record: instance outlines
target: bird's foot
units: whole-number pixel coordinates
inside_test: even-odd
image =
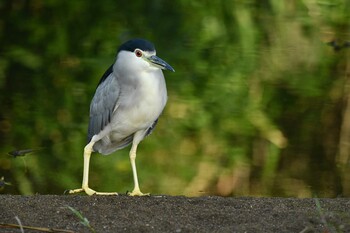
[[[129,191],[128,195],[131,196],[150,196],[150,193],[145,193],[145,194],[140,191],[140,189],[135,189],[130,193]]]
[[[118,195],[118,193],[114,192],[98,192],[88,187],[83,187],[79,189],[69,190],[68,194],[69,193],[70,194],[74,194],[82,192],[84,192],[90,196],[93,195]]]

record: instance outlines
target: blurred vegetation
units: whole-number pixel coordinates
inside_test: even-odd
[[[176,72],[165,72],[169,96],[168,104],[154,133],[140,144],[137,159],[141,188],[145,192],[190,196],[207,195],[239,196],[243,195],[266,196],[323,197],[350,196],[350,48],[338,46],[350,41],[350,2],[345,0],[300,0],[288,1],[274,0],[190,1],[178,0],[120,1],[0,0],[0,176],[8,185],[1,187],[0,193],[23,194],[62,194],[64,190],[80,187],[83,167],[83,151],[86,141],[89,105],[100,77],[114,60],[117,47],[129,38],[139,37],[148,39],[156,45],[158,55],[174,67]],[[99,191],[117,191],[123,193],[133,188],[131,169],[128,156],[128,148],[107,156],[94,155],[91,162],[90,186]],[[15,156],[9,151],[31,149],[31,153]]]

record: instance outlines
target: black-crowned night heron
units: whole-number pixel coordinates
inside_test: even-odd
[[[90,195],[113,195],[118,193],[109,193],[97,192],[88,187],[89,169],[89,164],[91,153],[96,152],[106,155],[123,148],[133,143],[129,154],[134,180],[134,190],[128,195],[135,196],[140,196],[145,195],[140,191],[135,161],[137,148],[138,144],[148,135],[153,131],[157,123],[158,119],[166,104],[167,98],[167,91],[162,69],[166,70],[175,71],[172,67],[160,58],[156,56],[156,51],[154,45],[148,41],[143,39],[134,39],[126,42],[119,47],[115,63],[104,73],[98,85],[90,106],[90,118],[88,130],[88,143],[84,149],[84,164],[82,188],[68,191],[74,193],[84,192]]]

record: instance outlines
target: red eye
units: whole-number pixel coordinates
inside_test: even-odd
[[[141,57],[142,55],[142,51],[138,50],[135,50],[135,54],[137,57]]]

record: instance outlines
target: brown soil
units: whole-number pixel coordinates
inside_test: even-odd
[[[97,232],[255,232],[350,232],[350,199],[341,198],[331,199],[266,198],[239,198],[207,197],[191,198],[179,196],[154,196],[148,197],[110,196],[72,196],[40,195],[30,196],[0,195],[0,232],[21,232],[20,228],[10,228],[10,224],[45,228],[41,230],[55,229],[68,230],[72,232],[93,232],[88,227],[83,225],[78,217],[67,207],[69,206],[80,212],[89,222],[91,227]],[[31,230],[25,228],[23,232],[40,232],[39,229]]]

